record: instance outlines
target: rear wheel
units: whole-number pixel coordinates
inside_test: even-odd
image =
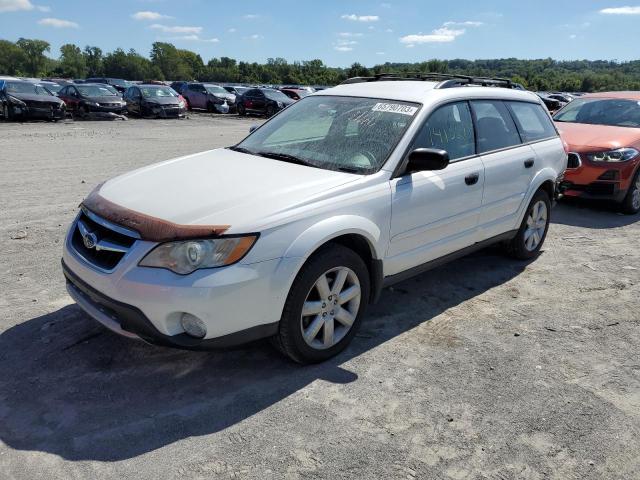
[[[280,351],[298,363],[317,363],[328,359],[338,354],[349,344],[357,332],[369,298],[370,286],[368,270],[360,256],[350,249],[340,245],[333,244],[322,249],[309,259],[296,278],[287,298],[280,323],[279,332],[273,339],[273,343]]]
[[[272,117],[275,113],[275,110],[273,106],[269,105],[266,110],[265,114],[267,118],[268,118]]]
[[[511,256],[518,259],[530,259],[538,255],[546,237],[550,220],[551,203],[548,194],[542,190],[538,190],[533,197],[528,207],[521,225],[516,235],[508,244],[508,251]]]
[[[640,210],[640,169],[638,169],[626,195],[622,203],[621,207],[623,213],[630,214],[637,214]]]
[[[77,114],[79,118],[85,119],[87,117],[88,113],[88,112],[85,106],[81,105],[80,105],[77,110]]]

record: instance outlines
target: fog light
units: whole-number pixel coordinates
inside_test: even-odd
[[[184,313],[181,318],[181,324],[186,333],[191,336],[197,338],[203,338],[206,334],[206,327],[203,321],[195,316],[188,313]]]

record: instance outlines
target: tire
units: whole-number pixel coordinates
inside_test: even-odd
[[[265,114],[266,118],[270,118],[275,114],[275,110],[273,106],[269,105],[266,110]]]
[[[634,177],[622,203],[621,204],[621,211],[626,214],[632,215],[640,212],[640,167]]]
[[[346,348],[356,334],[369,301],[370,289],[369,272],[362,258],[352,250],[338,244],[329,244],[313,255],[298,273],[286,300],[279,326],[279,332],[271,340],[276,348],[296,362],[306,364],[322,362],[336,355]],[[331,290],[340,274],[345,279],[339,293],[344,297],[336,298]],[[317,285],[323,276],[326,280],[324,297]],[[303,307],[306,303],[309,315],[303,315]],[[304,329],[308,333],[305,340]]]
[[[237,107],[237,111],[239,116],[246,116],[246,110],[243,104],[239,104]]]
[[[548,230],[550,221],[551,203],[549,196],[544,190],[538,190],[534,195],[527,209],[521,225],[516,235],[507,245],[507,253],[514,258],[522,260],[527,260],[533,258],[538,255],[541,248],[544,243]],[[544,216],[544,222],[543,224],[542,213]],[[544,211],[538,210],[544,208]]]
[[[213,103],[209,102],[207,102],[206,109],[208,113],[215,113],[215,109]]]
[[[189,98],[185,98],[185,100],[186,106],[188,111],[192,111],[192,108],[190,103],[188,99]]]
[[[88,113],[85,106],[79,105],[77,109],[77,116],[82,119],[84,119],[86,118]]]
[[[8,104],[4,104],[3,107],[3,116],[4,120],[8,122],[14,120],[14,117],[12,109]]]

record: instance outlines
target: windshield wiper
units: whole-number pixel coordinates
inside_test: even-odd
[[[228,147],[228,149],[238,152],[243,153],[255,155],[257,153],[246,148],[237,146],[230,146],[232,147]]]
[[[251,152],[255,154],[255,155],[259,155],[264,157],[287,162],[316,168],[321,168],[316,165],[308,161],[290,154],[276,152],[262,151],[257,152]]]

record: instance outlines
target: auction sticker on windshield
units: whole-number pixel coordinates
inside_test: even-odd
[[[373,106],[372,111],[386,112],[393,113],[397,113],[412,116],[418,111],[418,107],[410,106],[401,104],[385,103],[378,103]]]

